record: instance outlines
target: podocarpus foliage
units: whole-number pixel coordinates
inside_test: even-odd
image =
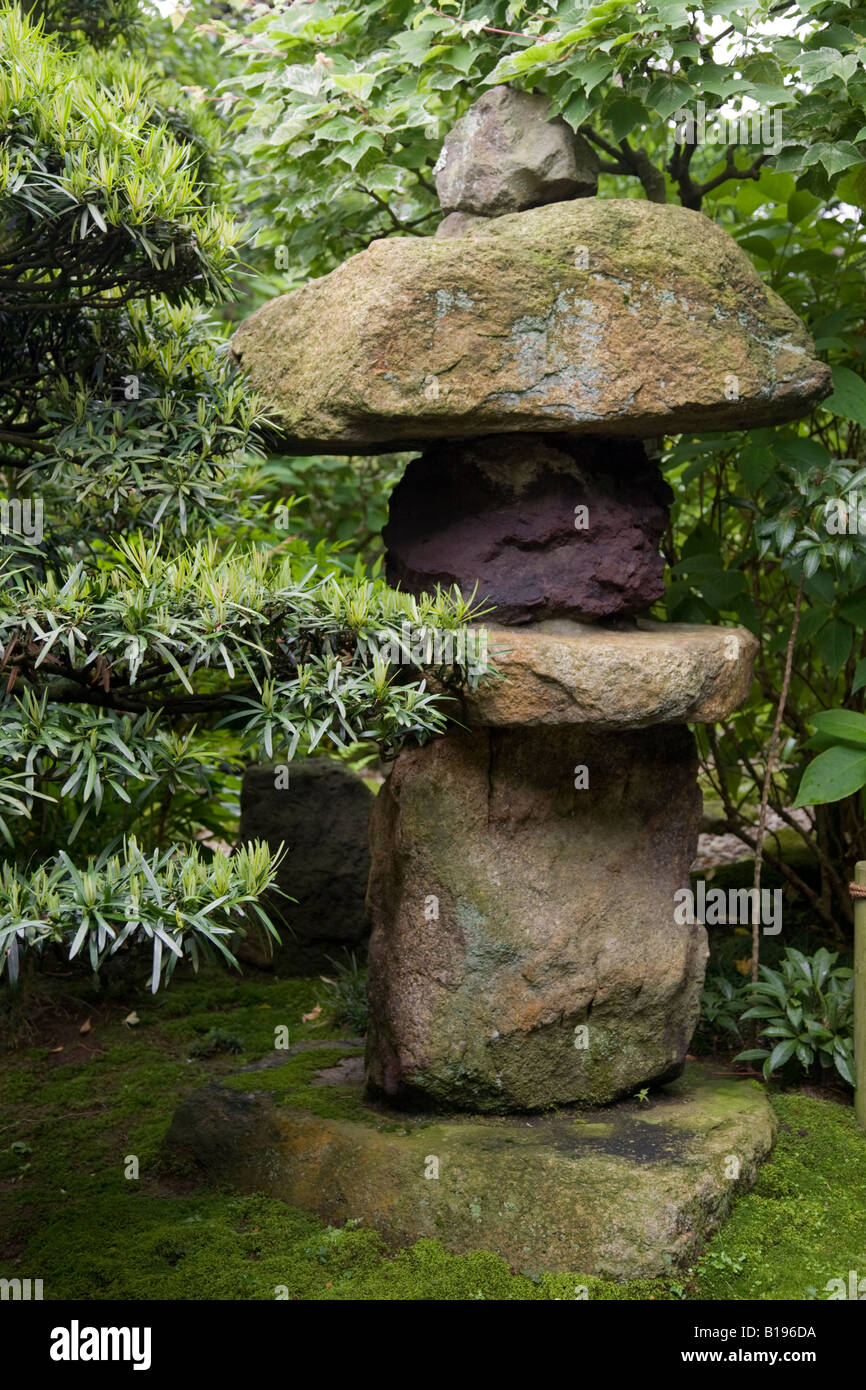
[[[0,468],[4,485],[0,571],[0,969],[16,982],[21,961],[54,947],[98,970],[108,958],[145,947],[154,990],[180,960],[211,952],[233,961],[232,941],[275,874],[268,848],[252,843],[228,858],[221,852],[242,755],[288,761],[323,745],[375,740],[389,747],[443,728],[442,702],[380,661],[381,633],[399,635],[402,622],[457,628],[469,611],[460,600],[437,596],[422,604],[399,597],[360,571],[346,578],[325,554],[275,530],[257,492],[261,404],[233,368],[207,308],[229,296],[242,232],[224,198],[211,118],[188,111],[157,70],[122,46],[122,35],[147,19],[137,3],[73,4],[0,8]]]

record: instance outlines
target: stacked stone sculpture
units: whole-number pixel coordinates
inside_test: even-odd
[[[724,718],[746,697],[757,642],[744,630],[649,624],[639,618],[663,593],[659,546],[671,493],[642,441],[665,433],[765,425],[799,416],[827,392],[827,370],[814,358],[806,330],[720,227],[683,207],[595,197],[594,157],[563,122],[546,122],[544,99],[499,88],[483,96],[447,138],[436,172],[445,218],[438,237],[380,240],[327,276],[264,306],[236,334],[233,351],[285,421],[286,447],[300,452],[420,449],[393,494],[386,536],[388,579],[413,594],[451,583],[493,606],[492,653],[500,673],[464,702],[459,729],[431,745],[402,752],[373,812],[368,1084],[394,1102],[483,1111],[531,1110],[569,1102],[607,1102],[678,1074],[696,1021],[706,955],[705,929],[674,924],[674,892],[687,884],[700,812],[695,748],[687,723]]]
[[[679,1076],[697,1017],[707,951],[705,928],[675,921],[675,891],[688,886],[701,805],[692,724],[723,719],[747,697],[757,642],[744,628],[654,623],[643,616],[662,593],[661,543],[671,494],[646,443],[667,433],[764,426],[798,417],[830,390],[801,321],[761,279],[729,235],[698,212],[643,201],[597,198],[594,156],[536,97],[495,88],[474,105],[447,139],[435,175],[445,217],[435,237],[381,239],[328,275],[261,307],[236,333],[232,349],[283,424],[286,450],[301,454],[417,450],[390,502],[388,577],[413,594],[450,583],[492,606],[488,648],[497,670],[462,698],[447,736],[401,752],[372,812],[366,1100],[339,1120],[305,1101],[274,1109],[265,1098],[202,1093],[179,1108],[173,1142],[240,1187],[275,1192],[333,1222],[361,1215],[395,1244],[434,1234],[455,1250],[491,1246],[519,1267],[651,1275],[688,1262],[728,1212],[735,1189],[750,1184],[773,1139],[772,1113],[756,1087],[691,1069],[644,1112],[629,1097]],[[408,1116],[398,1124],[382,1122],[382,1107]],[[326,1066],[322,1086],[350,1072]]]

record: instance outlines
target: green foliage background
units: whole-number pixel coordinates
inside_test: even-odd
[[[20,527],[4,515],[0,551],[0,802],[0,967],[14,984],[33,959],[57,951],[98,971],[109,958],[145,952],[154,991],[180,960],[216,953],[233,963],[233,944],[275,874],[275,857],[257,843],[227,859],[239,770],[249,757],[286,761],[328,745],[342,750],[367,740],[388,749],[444,728],[443,704],[404,668],[389,671],[377,648],[406,621],[456,629],[469,612],[460,599],[437,595],[419,603],[388,591],[376,575],[276,525],[260,472],[267,423],[260,403],[228,359],[224,330],[212,313],[233,295],[244,228],[235,206],[236,170],[219,152],[227,130],[203,102],[189,101],[175,80],[211,72],[216,44],[184,41],[147,6],[87,3],[39,6],[39,20],[13,5],[0,8],[0,471],[14,503],[43,509],[40,527]]]
[[[381,235],[429,235],[438,217],[433,171],[444,134],[486,85],[507,81],[542,92],[602,157],[601,195],[678,201],[721,222],[808,325],[834,372],[834,394],[805,420],[783,429],[667,440],[663,466],[677,494],[664,550],[669,569],[663,616],[679,621],[741,622],[762,638],[757,682],[748,705],[723,726],[700,731],[705,787],[716,799],[718,825],[754,847],[755,806],[799,588],[802,608],[770,804],[801,849],[793,856],[771,839],[765,856],[825,935],[843,941],[850,929],[850,867],[866,853],[861,796],[866,767],[856,738],[812,737],[820,711],[863,712],[866,695],[866,554],[861,536],[829,533],[826,505],[861,486],[866,412],[862,207],[866,198],[866,5],[800,0],[739,8],[729,3],[551,4],[315,0],[310,4],[194,1],[166,19],[135,0],[82,0],[32,6],[43,33],[15,5],[4,8],[0,148],[0,344],[0,466],[8,489],[46,504],[43,541],[4,534],[0,619],[5,685],[0,805],[8,846],[0,929],[4,941],[74,943],[84,922],[102,960],[128,925],[104,880],[175,844],[200,861],[204,897],[177,902],[175,947],[198,931],[214,841],[229,833],[242,758],[431,735],[443,726],[439,701],[374,663],[371,635],[406,618],[449,626],[466,620],[465,606],[439,595],[422,609],[385,591],[377,563],[386,496],[407,459],[284,459],[261,406],[232,368],[224,344],[232,323],[265,298],[325,272]],[[677,143],[675,113],[698,104],[734,115],[757,107],[782,113],[782,147]],[[32,886],[47,871],[65,906],[58,916]],[[809,783],[809,820],[793,812],[810,761]],[[239,926],[240,898],[227,897],[221,926]],[[821,781],[829,752],[848,778]],[[71,874],[96,873],[90,903]],[[234,890],[256,898],[270,871]],[[140,937],[152,947],[156,922],[142,914]],[[58,859],[60,843],[82,863]]]
[[[738,835],[747,851],[755,844],[755,814],[800,578],[804,583],[793,673],[769,803],[800,849],[792,856],[771,836],[764,855],[823,932],[841,941],[851,929],[848,883],[854,862],[866,854],[862,799],[866,763],[847,758],[846,796],[817,769],[810,786],[811,822],[792,813],[810,753],[813,714],[823,709],[863,710],[866,686],[866,555],[861,534],[833,535],[826,526],[828,504],[862,488],[866,423],[863,208],[866,203],[866,5],[808,0],[756,4],[658,2],[426,4],[387,0],[360,8],[335,0],[297,7],[235,2],[235,18],[213,24],[238,70],[224,79],[234,110],[232,129],[243,168],[240,186],[256,237],[259,293],[284,290],[328,269],[378,236],[430,234],[438,217],[433,170],[446,130],[487,85],[506,81],[547,94],[551,107],[592,143],[602,159],[601,196],[650,198],[700,209],[734,235],[764,277],[808,323],[833,372],[834,394],[806,420],[782,429],[669,439],[663,466],[677,496],[664,550],[669,567],[664,616],[676,621],[741,622],[762,639],[757,682],[748,705],[721,728],[699,731],[706,789],[715,800],[717,828]],[[697,110],[701,101],[708,115],[774,111],[781,122],[781,147],[678,143],[676,113]],[[275,273],[278,254],[289,269]]]

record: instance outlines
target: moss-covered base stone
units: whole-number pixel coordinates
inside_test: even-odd
[[[683,1077],[640,1102],[636,1099],[598,1110],[562,1110],[534,1116],[409,1116],[363,1101],[359,1065],[332,1048],[202,1088],[179,1104],[166,1140],[171,1152],[193,1160],[207,1175],[244,1193],[257,1192],[280,1198],[338,1227],[351,1219],[374,1227],[392,1248],[433,1236],[452,1252],[492,1249],[515,1269],[531,1273],[573,1271],[619,1279],[660,1276],[690,1266],[707,1238],[726,1220],[736,1195],[750,1188],[774,1138],[774,1115],[758,1083],[716,1075],[704,1064],[690,1063]]]

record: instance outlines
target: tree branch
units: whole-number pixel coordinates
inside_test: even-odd
[[[626,139],[621,140],[618,147],[609,142],[591,127],[584,125],[579,128],[580,134],[615,160],[614,166],[605,166],[602,171],[622,174],[637,177],[641,183],[648,201],[664,204],[667,200],[667,196],[664,173],[654,165],[645,149],[631,147]]]
[[[784,675],[773,727],[766,755],[765,771],[756,836],[753,886],[755,891],[753,905],[751,977],[753,983],[758,981],[760,930],[760,893],[764,835],[766,826],[767,810],[773,771],[773,762],[778,744],[782,721],[790,685],[795,642],[799,624],[805,577],[805,572],[800,577],[796,595],[792,625],[787,646]]]
[[[685,144],[675,145],[673,153],[666,167],[673,181],[677,184],[682,205],[692,210],[700,210],[703,199],[708,193],[730,180],[758,180],[761,169],[770,156],[766,154],[761,154],[747,170],[741,170],[736,166],[735,147],[727,146],[725,153],[725,166],[721,173],[702,184],[694,181],[691,176],[689,166],[697,145]]]

